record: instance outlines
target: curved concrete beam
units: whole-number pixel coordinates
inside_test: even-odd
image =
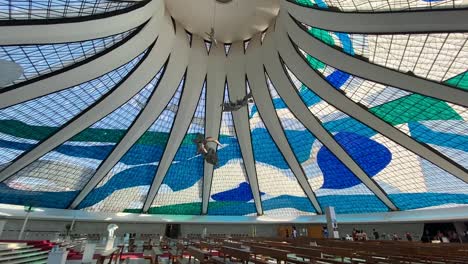
[[[226,77],[226,57],[224,47],[221,42],[217,45],[212,45],[208,58],[208,63],[206,91],[205,137],[212,137],[218,140],[222,113],[221,106],[223,99]],[[202,203],[202,214],[207,214],[212,182],[214,167],[205,161],[204,168]],[[216,145],[210,142],[210,147],[216,149]]]
[[[258,216],[263,214],[262,205],[258,182],[251,139],[250,126],[248,116],[248,107],[244,107],[237,111],[232,112],[234,125],[240,148],[246,173],[248,178]],[[245,68],[244,42],[237,42],[232,44],[229,52],[227,64],[227,74],[228,88],[231,102],[232,101],[246,97]]]
[[[287,32],[283,37],[290,37],[294,43],[306,52],[323,62],[333,67],[362,78],[402,89],[410,92],[424,95],[463,106],[468,107],[468,92],[452,87],[406,74],[380,66],[364,61],[348,55],[326,44],[315,38],[298,26],[295,21],[285,13],[281,13],[277,24],[282,25]]]
[[[146,62],[150,59],[151,54],[147,54],[143,61],[137,66],[134,73],[130,75],[127,79],[116,88],[110,94],[103,98],[97,103],[89,107],[54,134],[24,154],[20,156],[0,172],[0,182],[4,181],[17,172],[55,148],[72,137],[107,115],[119,107],[130,99],[134,95],[138,92],[145,83],[140,86],[135,86],[128,88],[128,83],[138,84],[140,81],[135,82],[134,78],[140,75]]]
[[[157,50],[153,48],[146,57],[136,69],[135,72],[122,82],[118,88],[104,98],[97,104],[93,105],[83,112],[64,127],[47,139],[42,142],[33,149],[18,158],[7,167],[0,172],[0,183],[15,173],[72,137],[110,113],[117,108],[126,102],[152,79],[155,75],[157,69],[161,68],[169,56],[171,45],[168,50]],[[173,43],[173,34],[165,34],[163,38],[169,38]],[[163,93],[164,89],[156,90],[155,94]],[[172,24],[169,20],[167,24],[172,28]],[[180,51],[183,53],[184,49]]]
[[[139,33],[118,47],[94,60],[90,61],[72,69],[53,75],[48,78],[38,80],[18,87],[14,89],[3,91],[0,88],[0,109],[65,89],[72,87],[96,78],[121,66],[140,54],[153,43],[159,32],[166,32],[172,28],[172,24],[163,23],[161,18],[153,18],[143,27]],[[169,49],[168,45],[171,45],[171,39],[166,36],[158,39],[154,48],[155,50],[163,52]],[[166,16],[164,21],[170,20],[170,16]]]
[[[185,32],[181,30],[175,35],[173,29],[169,34],[165,34],[170,40],[173,46],[169,46],[169,50],[157,50],[153,49],[152,53],[158,54],[161,59],[166,59],[170,56],[169,61],[166,66],[164,73],[155,91],[149,100],[146,106],[129,129],[125,135],[109,155],[99,167],[96,172],[69,207],[72,209],[76,208],[80,203],[95,187],[107,174],[123,156],[157,119],[173,96],[178,87],[187,66],[189,48],[187,43],[181,39],[186,39]],[[151,77],[146,79],[146,83],[139,86],[142,87],[151,81],[156,74],[156,69],[162,68],[162,64],[153,63],[146,66],[148,71],[151,73]],[[166,22],[172,28],[171,20]],[[170,51],[178,51],[172,53]]]
[[[250,42],[246,55],[247,59],[246,63],[247,67],[247,75],[258,110],[267,129],[278,147],[303,190],[318,214],[322,214],[323,212],[302,168],[296,158],[286,137],[277,115],[266,83],[264,70],[262,62],[262,54],[260,41],[260,37],[256,35]]]
[[[0,26],[0,45],[38,44],[42,44],[59,43],[81,41],[105,37],[123,32],[137,27],[149,20],[152,16],[157,17],[163,16],[164,12],[164,0],[152,0],[143,6],[132,11],[99,19],[94,19],[81,22],[56,24],[26,25]]]
[[[286,0],[281,0],[281,6],[282,10],[286,11],[297,20],[311,26],[332,31],[351,33],[413,33],[444,32],[464,32],[468,31],[468,9],[438,10],[426,10],[395,12],[378,12],[374,13],[368,12],[341,12],[329,11],[325,9],[317,9],[309,7],[304,7]]]
[[[390,200],[388,196],[382,188],[362,170],[362,169],[336,141],[330,133],[323,127],[321,123],[310,111],[298,94],[296,89],[291,82],[284,69],[275,46],[275,38],[271,34],[266,36],[263,43],[264,49],[264,53],[263,57],[266,70],[269,74],[270,79],[275,85],[277,91],[288,107],[294,114],[299,121],[328,149],[358,178],[389,208],[394,211],[398,209],[396,205]]]
[[[293,45],[288,37],[286,32],[277,26],[275,34],[276,41],[281,44],[276,45],[285,63],[302,83],[309,87],[313,87],[313,91],[323,99],[345,113],[368,126],[383,135],[425,159],[431,162],[462,180],[468,183],[468,174],[465,169],[446,158],[442,156],[431,148],[416,141],[412,138],[374,115],[357,104],[337,90],[315,72],[307,63],[303,58],[293,47]]]
[[[167,145],[157,169],[151,186],[143,207],[143,212],[147,212],[153,203],[154,199],[179,148],[191,123],[199,99],[202,91],[204,81],[206,76],[207,66],[207,55],[204,41],[199,36],[192,36],[192,43],[189,56],[187,73],[184,90],[181,97],[178,109]]]

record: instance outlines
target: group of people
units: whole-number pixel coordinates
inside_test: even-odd
[[[367,233],[363,230],[358,230],[354,228],[353,227],[352,236],[352,240],[355,241],[364,241],[368,240],[368,238]],[[374,230],[375,232],[375,229]]]
[[[424,236],[422,237],[422,241],[425,242],[439,241],[442,243],[458,243],[460,242],[460,237],[458,236],[457,232],[453,230],[449,230],[444,232],[438,230],[435,236],[431,236],[428,230],[426,230]],[[468,230],[467,230],[465,235],[468,242]],[[464,240],[464,238],[461,239],[462,240]]]
[[[298,236],[299,235],[297,230],[295,226],[292,227],[291,235],[290,236],[289,231],[290,230],[286,229],[286,236],[287,238],[291,237],[293,238],[297,238]]]
[[[352,235],[347,234],[345,238],[347,240],[360,241],[364,241],[369,240],[369,238],[367,234],[364,230],[358,230],[355,228],[353,228]],[[374,241],[375,240],[380,240],[378,239],[387,240],[401,240],[397,233],[389,234],[384,233],[383,232],[382,237],[376,229],[373,229],[372,233]],[[411,241],[413,241],[413,237],[411,233],[406,231],[405,236],[406,240]]]

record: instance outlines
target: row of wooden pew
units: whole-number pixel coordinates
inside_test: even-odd
[[[442,244],[434,245],[419,243],[407,243],[400,241],[365,241],[361,242],[303,238],[292,239],[276,238],[227,238],[212,237],[204,240],[194,240],[188,239],[177,241],[169,252],[172,263],[191,263],[195,260],[200,263],[254,263],[258,264],[277,263],[292,263],[301,264],[305,263],[336,264],[342,263],[359,264],[401,264],[405,263],[438,264],[468,264],[468,247],[463,245],[448,245]]]

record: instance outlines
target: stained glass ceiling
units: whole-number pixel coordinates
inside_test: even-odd
[[[442,10],[462,9],[465,16],[444,25],[446,32],[432,30],[431,24],[415,31],[403,27],[397,31],[378,34],[357,26],[351,33],[341,30],[339,16],[330,31],[304,21],[306,12],[291,18],[286,0],[277,0],[283,9],[267,31],[259,32],[251,38],[231,43],[211,42],[215,37],[199,36],[164,14],[164,0],[140,1],[22,1],[0,0],[0,60],[14,62],[24,70],[17,80],[0,87],[0,203],[99,212],[120,212],[174,215],[303,216],[322,214],[329,205],[341,214],[468,206],[468,29],[455,33],[450,27],[459,26],[468,15],[467,2],[460,0],[350,1],[308,0],[287,1],[306,11],[351,13],[359,26],[360,13],[398,12],[400,16],[411,16],[413,11],[443,18]],[[208,145],[219,159],[216,166],[209,162],[193,140],[200,136],[218,139],[220,146]],[[239,102],[251,95],[250,99],[234,110],[223,109],[223,105]],[[17,40],[13,29],[30,34]],[[45,44],[43,37],[48,31],[56,31]],[[127,19],[133,16],[149,19]],[[1,38],[8,33],[12,38]]]

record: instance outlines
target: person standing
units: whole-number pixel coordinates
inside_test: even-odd
[[[328,238],[328,231],[327,227],[323,227],[323,231],[322,229],[323,234],[322,234],[324,238]]]
[[[412,235],[408,232],[406,232],[406,236],[407,240],[411,242],[413,240]]]
[[[377,232],[374,228],[373,231],[374,238],[375,240],[379,240],[380,237],[378,231]]]
[[[363,241],[367,241],[368,239],[367,233],[363,230],[361,230],[362,238]]]
[[[297,238],[298,234],[297,230],[295,226],[291,227],[293,228],[292,232],[292,236],[293,238]]]

